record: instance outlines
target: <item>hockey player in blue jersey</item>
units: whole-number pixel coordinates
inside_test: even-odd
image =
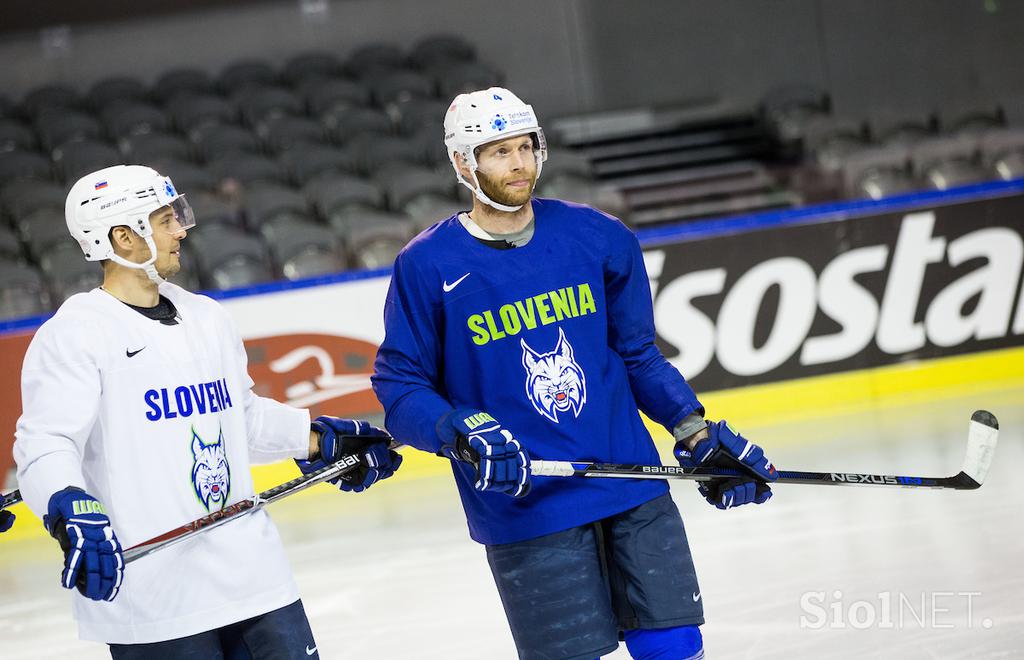
[[[457,96],[444,121],[446,147],[459,180],[474,192],[473,210],[441,221],[419,235],[398,255],[385,308],[386,335],[377,357],[372,385],[386,412],[385,425],[400,441],[450,458],[472,537],[483,545],[522,660],[589,660],[615,650],[622,635],[633,658],[673,660],[702,657],[702,601],[681,518],[663,480],[531,478],[530,458],[642,464],[660,461],[638,409],[673,432],[681,465],[743,464],[751,476],[703,485],[700,492],[719,509],[768,500],[775,472],[761,450],[721,423],[706,423],[703,407],[686,381],[655,348],[651,293],[637,239],[620,221],[589,207],[531,196],[547,154],[544,135],[531,108],[506,89],[493,88]]]

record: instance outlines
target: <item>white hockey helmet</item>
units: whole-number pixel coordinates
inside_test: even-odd
[[[194,227],[195,219],[192,209],[184,196],[175,189],[171,180],[148,167],[136,165],[117,165],[94,172],[79,179],[71,189],[66,200],[65,215],[69,231],[79,244],[88,261],[112,260],[120,265],[144,270],[152,281],[158,284],[163,282],[154,265],[158,253],[152,238],[153,230],[149,220],[151,212],[170,205],[177,221],[173,234]],[[150,259],[141,264],[126,260],[115,253],[109,237],[110,230],[117,226],[127,226],[144,239],[151,253]]]
[[[470,189],[480,201],[501,211],[514,212],[523,207],[502,205],[489,198],[480,187],[476,174],[478,167],[475,152],[478,147],[491,142],[526,134],[533,135],[538,178],[547,157],[547,147],[545,137],[531,106],[525,103],[509,90],[497,87],[458,95],[449,107],[444,120],[445,144],[448,155],[459,181]],[[454,154],[460,154],[469,166],[472,179],[468,180],[461,175]]]

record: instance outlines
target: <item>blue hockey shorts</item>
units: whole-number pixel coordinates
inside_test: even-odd
[[[487,557],[521,660],[590,660],[616,649],[623,630],[667,628],[704,623],[702,600],[682,520],[672,498],[667,493],[633,509],[596,522],[533,539],[507,544],[486,546]]]
[[[320,658],[301,600],[297,600],[288,606],[220,628],[182,638],[153,643],[139,644],[109,644],[112,660],[304,660]]]

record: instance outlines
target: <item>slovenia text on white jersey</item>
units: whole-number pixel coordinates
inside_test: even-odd
[[[100,289],[73,296],[36,333],[26,355],[22,375],[23,414],[18,421],[15,448],[19,486],[29,507],[42,518],[51,494],[70,485],[84,489],[104,504],[122,546],[127,548],[255,494],[249,464],[307,457],[310,413],[253,394],[243,344],[227,312],[214,301],[166,282],[159,289],[177,308],[181,322],[171,326],[146,318]],[[259,615],[297,601],[298,593],[275,526],[265,512],[258,512],[133,562],[126,567],[121,591],[113,602],[94,602],[74,591],[74,608],[81,638],[112,643],[148,643],[188,636]]]

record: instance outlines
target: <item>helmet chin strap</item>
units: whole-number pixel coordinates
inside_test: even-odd
[[[509,213],[519,211],[526,203],[515,206],[501,204],[493,200],[481,189],[477,175],[477,166],[475,158],[471,154],[468,156],[464,155],[468,162],[472,178],[472,183],[463,177],[456,168],[458,175],[458,180],[473,192],[474,196],[483,203],[497,210]],[[535,154],[536,164],[537,168],[535,180],[539,179],[543,165],[543,159],[539,154]]]
[[[485,204],[494,208],[497,210],[510,213],[518,211],[526,204],[522,204],[515,206],[511,206],[498,203],[491,199],[482,189],[478,181],[475,168],[471,170],[473,178],[473,183],[471,184],[464,179],[460,178],[464,184],[472,190],[476,198]]]
[[[142,238],[146,243],[152,255],[146,262],[140,263],[131,262],[118,255],[114,254],[110,255],[111,260],[120,265],[130,268],[143,270],[151,281],[158,286],[166,281],[158,274],[155,265],[157,252],[155,244],[151,236],[147,236]]]

